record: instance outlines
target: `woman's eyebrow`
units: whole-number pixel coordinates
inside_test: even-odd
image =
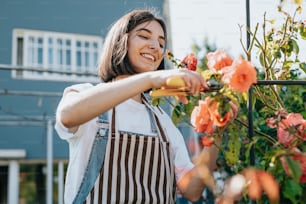
[[[140,28],[136,30],[136,32],[143,31],[145,31],[149,33],[152,33],[152,31],[146,28]],[[165,40],[165,37],[163,36],[160,36],[158,37],[162,39]]]

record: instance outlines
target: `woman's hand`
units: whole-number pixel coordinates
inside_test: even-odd
[[[200,74],[200,73],[183,68],[178,69],[164,70],[152,72],[150,73],[151,77],[152,84],[152,88],[160,88],[167,85],[166,84],[167,80],[168,80],[172,77],[176,77],[177,76],[183,79],[185,83],[185,86],[189,93],[190,94],[194,95],[198,95],[202,91],[208,90],[208,87],[205,80],[204,79]]]

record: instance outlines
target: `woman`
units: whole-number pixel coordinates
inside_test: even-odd
[[[182,135],[165,112],[158,107],[152,107],[143,94],[148,90],[164,86],[168,77],[180,76],[188,87],[191,94],[197,95],[202,90],[207,90],[206,82],[198,73],[184,69],[164,70],[164,57],[167,39],[166,27],[163,21],[148,10],[135,10],[123,16],[111,28],[106,38],[99,66],[100,77],[104,83],[95,85],[89,84],[79,84],[66,88],[57,110],[56,117],[56,129],[61,138],[68,141],[70,150],[69,160],[65,188],[65,204],[82,203],[80,186],[86,183],[86,172],[95,169],[99,172],[92,187],[84,193],[87,202],[102,203],[175,203],[176,189],[185,197],[192,201],[198,200],[205,187],[205,182],[214,168],[218,152],[216,147],[205,148],[201,153],[198,161],[195,165],[190,161]],[[102,167],[88,167],[90,155],[97,156],[96,152],[91,154],[96,136],[107,135],[107,148],[97,148],[106,152]],[[108,116],[109,124],[97,119],[103,114]]]

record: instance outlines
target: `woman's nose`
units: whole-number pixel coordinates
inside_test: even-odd
[[[149,46],[150,49],[159,49],[160,48],[159,43],[158,41],[152,40],[151,39]]]

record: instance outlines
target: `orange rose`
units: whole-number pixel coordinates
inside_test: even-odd
[[[226,68],[221,71],[223,71],[223,75],[222,80],[226,83],[228,83],[230,87],[234,90],[239,92],[243,92],[248,91],[252,84],[257,82],[257,74],[255,69],[253,65],[248,61],[244,60],[241,58],[233,62],[232,66]]]
[[[191,114],[191,123],[195,129],[196,132],[207,132],[205,133],[210,134],[212,133],[214,129],[213,127],[213,123],[210,117],[210,114],[208,110],[208,104],[210,103],[210,99],[208,96],[204,101],[202,100],[199,101],[199,105],[194,107],[194,108]]]
[[[187,67],[189,70],[194,71],[197,69],[197,59],[194,55],[194,53],[192,53],[188,55],[182,60],[181,64],[183,67]]]
[[[222,117],[219,112],[218,109],[218,104],[216,101],[212,103],[209,107],[209,109],[208,109],[211,116],[211,118],[214,124],[219,127],[223,127],[224,126],[230,121],[231,117],[231,113],[229,112],[228,112]]]
[[[223,68],[231,65],[233,61],[233,60],[226,52],[222,50],[218,50],[218,51],[208,53],[206,56],[208,61],[207,64],[208,68],[211,70],[219,70]]]

